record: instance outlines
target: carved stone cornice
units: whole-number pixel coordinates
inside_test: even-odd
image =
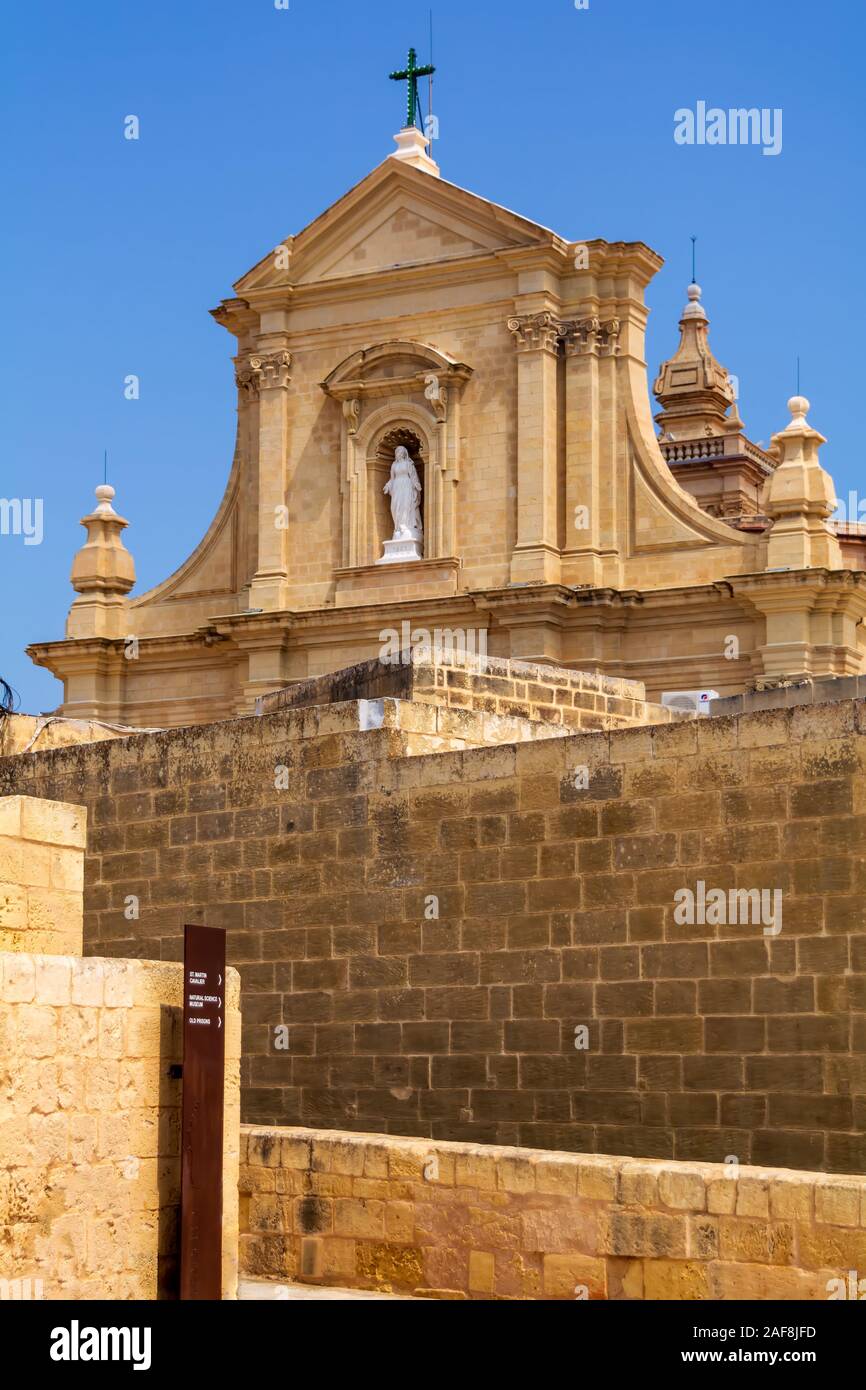
[[[244,391],[249,397],[256,397],[261,390],[280,388],[286,388],[290,382],[291,353],[286,350],[281,350],[268,354],[251,354],[244,359],[239,360],[236,367],[236,383],[239,389]]]
[[[549,311],[539,313],[512,317],[507,320],[507,327],[514,337],[517,350],[521,352],[544,350],[556,354],[559,342],[563,334],[564,325]]]

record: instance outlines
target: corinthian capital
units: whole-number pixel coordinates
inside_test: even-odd
[[[563,332],[563,326],[549,311],[536,314],[514,317],[507,320],[507,328],[514,336],[518,351],[546,350],[553,353],[557,352],[558,344]]]
[[[250,366],[259,376],[259,390],[288,386],[290,380],[289,371],[292,361],[291,354],[285,349],[265,355],[250,356]]]
[[[596,317],[590,317],[582,320],[573,320],[564,325],[564,338],[566,355],[572,357],[597,352],[599,337],[601,329],[600,320]]]
[[[285,349],[267,354],[251,354],[244,360],[238,362],[236,372],[237,386],[251,396],[255,396],[262,390],[280,387],[286,388],[290,381],[291,354]]]
[[[237,358],[236,362],[235,375],[236,386],[247,398],[254,399],[258,393],[259,380],[258,373],[253,369],[250,358]]]
[[[621,322],[617,319],[603,321],[594,315],[582,320],[573,320],[562,326],[567,357],[590,354],[608,356],[615,356],[618,351],[618,342]]]
[[[604,355],[613,356],[617,355],[619,348],[619,338],[621,325],[619,319],[614,318],[602,323],[602,351]]]

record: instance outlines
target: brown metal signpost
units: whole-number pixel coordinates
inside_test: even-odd
[[[184,1000],[181,1162],[181,1300],[219,1300],[222,1296],[222,1197],[225,1027],[225,930],[187,925],[184,929]]]

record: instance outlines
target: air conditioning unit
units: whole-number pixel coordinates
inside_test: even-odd
[[[694,690],[690,691],[682,691],[666,692],[662,694],[661,701],[662,706],[678,711],[709,716],[711,702],[719,698],[718,692],[711,690]]]

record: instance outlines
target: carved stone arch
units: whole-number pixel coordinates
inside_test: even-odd
[[[462,377],[465,381],[471,374],[471,369],[433,346],[416,340],[390,340],[354,352],[341,362],[321,384],[328,394],[338,395],[348,388],[364,384],[367,388],[390,381],[401,384],[408,377],[415,380],[429,372],[439,373],[443,378]],[[395,364],[404,367],[404,373],[398,378],[393,371]]]
[[[355,352],[336,368],[322,384],[322,389],[343,406],[341,489],[343,494],[342,541],[342,566],[350,568],[372,564],[381,559],[382,515],[371,489],[385,485],[379,478],[383,461],[376,452],[389,432],[403,429],[418,442],[423,469],[424,559],[452,558],[456,552],[456,513],[454,492],[459,479],[459,402],[463,387],[472,374],[470,367],[423,343],[397,340]]]

